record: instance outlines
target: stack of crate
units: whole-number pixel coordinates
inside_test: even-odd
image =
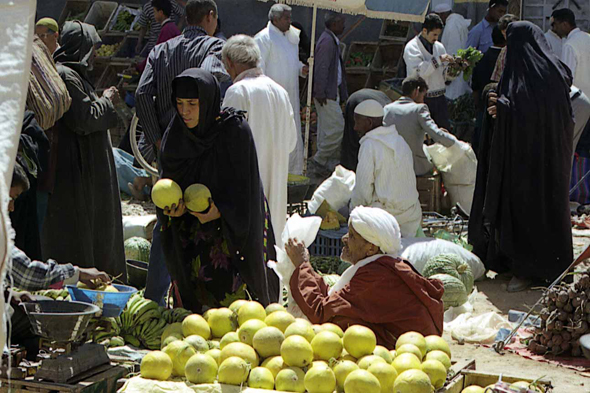
[[[360,89],[365,88],[379,89],[381,81],[396,77],[399,62],[403,55],[403,50],[408,34],[410,23],[384,20],[378,42],[354,42],[350,45],[346,54],[346,61],[347,83],[349,95]],[[362,65],[358,65],[358,61],[354,62],[360,53],[370,58],[370,61],[365,61]]]

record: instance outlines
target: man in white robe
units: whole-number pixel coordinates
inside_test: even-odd
[[[354,112],[355,130],[360,138],[359,160],[356,172],[356,180],[351,199],[351,210],[357,206],[378,207],[385,210],[395,217],[399,224],[403,237],[416,237],[421,230],[422,211],[419,200],[414,169],[412,151],[406,142],[393,125],[388,127],[383,126],[384,108],[377,100],[366,100],[357,106]]]
[[[247,112],[246,116],[252,132],[256,147],[260,174],[271,215],[271,220],[276,239],[280,237],[285,225],[287,213],[287,184],[289,160],[289,154],[295,149],[297,142],[297,134],[293,112],[287,91],[271,79],[263,74],[258,66],[260,59],[260,51],[254,39],[245,35],[237,35],[230,38],[224,46],[222,53],[224,64],[234,83],[227,91],[223,103],[223,107],[233,107]]]
[[[561,59],[563,50],[563,46],[565,39],[559,36],[559,35],[555,30],[553,16],[550,21],[551,25],[550,29],[545,33],[545,37],[554,54]]]
[[[269,14],[269,22],[266,28],[260,31],[254,38],[259,47],[261,54],[261,61],[260,66],[264,74],[279,84],[288,92],[294,115],[297,131],[297,145],[289,158],[289,173],[300,175],[303,170],[303,141],[301,133],[300,103],[299,94],[299,76],[306,77],[310,69],[299,60],[299,39],[300,31],[291,25],[291,7],[284,4],[276,4],[271,7]]]
[[[468,29],[471,23],[471,19],[465,19],[461,14],[453,13],[450,3],[440,3],[434,8],[434,12],[439,15],[445,24],[442,36],[441,41],[447,53],[454,56],[457,55],[458,49],[467,49]],[[468,83],[464,79],[461,73],[446,89],[445,96],[449,99],[454,100],[465,94],[470,94],[472,91]]]

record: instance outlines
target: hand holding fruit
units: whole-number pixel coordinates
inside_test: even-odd
[[[454,61],[454,57],[448,54],[444,54],[440,56],[440,61],[443,62],[453,63]]]
[[[78,267],[79,273],[79,281],[87,285],[91,289],[95,288],[101,284],[110,284],[111,280],[108,274],[104,272],[100,271],[95,268],[82,268]]]
[[[309,252],[304,243],[300,242],[296,239],[291,238],[285,245],[285,250],[291,261],[295,267],[299,267],[303,262],[309,262],[310,257]]]
[[[222,216],[221,215],[218,209],[212,199],[210,197],[209,202],[210,200],[210,206],[207,212],[205,213],[190,212],[190,214],[198,218],[201,224],[204,224],[218,219]]]
[[[186,209],[184,202],[181,198],[178,203],[178,205],[176,204],[171,205],[173,206],[168,207],[168,206],[163,209],[164,210],[164,214],[169,216],[172,217],[179,217],[183,215],[185,213]]]
[[[103,96],[107,98],[113,103],[115,104],[119,102],[120,100],[119,94],[117,88],[113,86],[110,87],[103,92]]]

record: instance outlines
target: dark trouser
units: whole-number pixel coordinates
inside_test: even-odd
[[[14,313],[11,318],[11,327],[10,336],[11,344],[17,344],[24,347],[27,352],[26,359],[34,361],[39,351],[39,336],[37,336],[32,332],[30,321],[23,308],[20,306],[13,305]]]
[[[154,228],[148,270],[147,282],[144,297],[158,303],[163,306],[165,305],[165,297],[171,282],[170,276],[167,269],[161,241],[161,225],[159,219]]]
[[[451,131],[451,126],[446,98],[443,94],[442,96],[431,98],[433,97],[426,97],[425,102],[428,107],[432,118],[439,128],[443,128],[447,130],[447,131]]]

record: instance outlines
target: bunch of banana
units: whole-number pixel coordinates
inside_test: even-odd
[[[182,322],[187,316],[192,314],[192,312],[183,308],[175,308],[173,309],[168,309],[163,311],[162,314],[162,318],[164,318],[168,324],[179,322]]]
[[[162,332],[167,325],[166,321],[161,318],[159,319],[152,319],[144,324],[140,327],[139,332],[140,341],[145,348],[152,350],[160,349]]]
[[[71,300],[71,298],[67,289],[48,289],[46,290],[42,290],[36,291],[31,294],[35,295],[39,295],[48,297],[54,300],[62,301],[63,300]]]

